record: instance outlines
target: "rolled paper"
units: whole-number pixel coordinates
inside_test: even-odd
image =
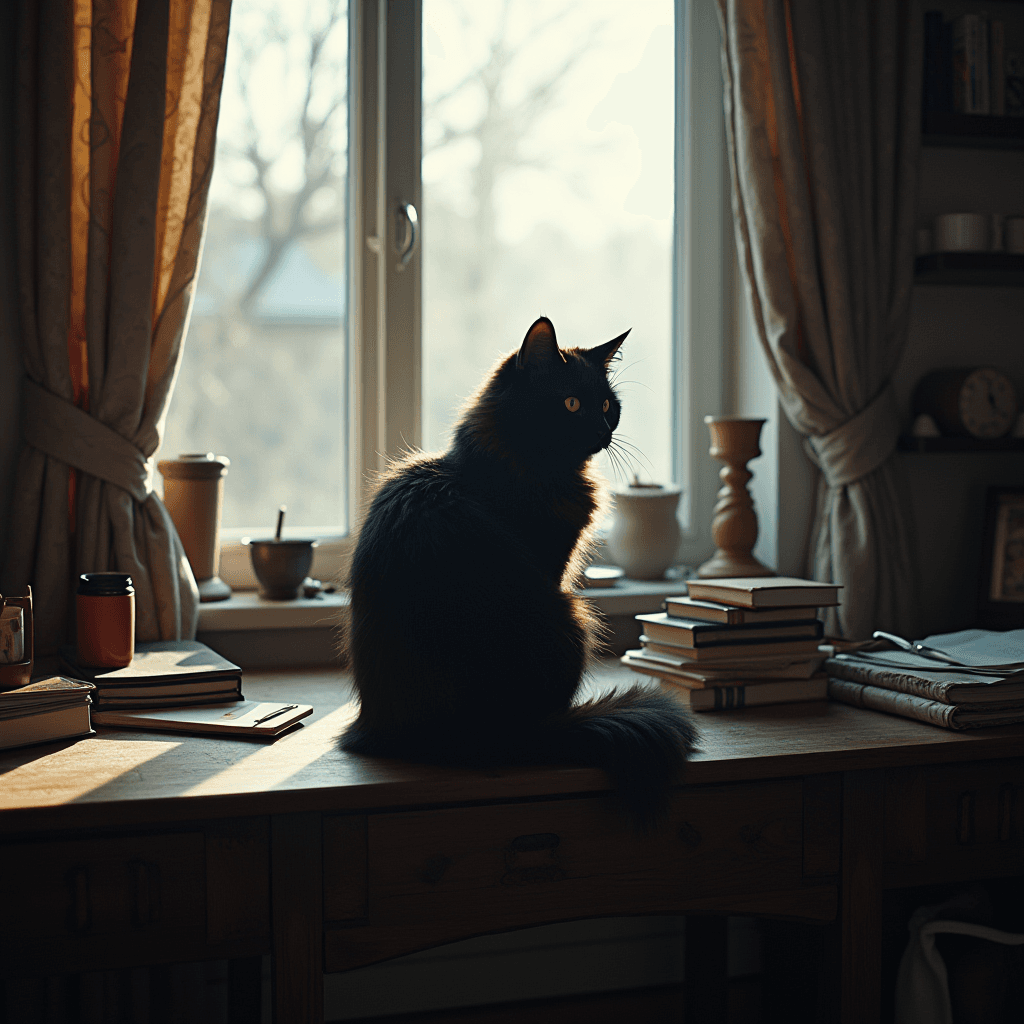
[[[23,661],[25,657],[24,630],[24,613],[22,607],[12,606],[4,606],[0,612],[0,664],[15,664]]]

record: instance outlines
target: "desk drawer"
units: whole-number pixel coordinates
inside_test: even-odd
[[[269,945],[269,861],[266,823],[259,819],[213,823],[201,831],[6,844],[0,851],[0,897],[3,901],[5,926],[0,935],[0,956],[5,970],[53,971],[55,963],[85,971],[111,964],[145,963],[255,952]]]
[[[998,761],[892,770],[885,775],[885,837],[886,885],[895,886],[1019,875],[1024,871],[1024,760]]]
[[[371,923],[428,918],[461,906],[467,914],[512,914],[545,906],[554,921],[587,900],[594,915],[673,909],[710,894],[751,893],[801,885],[801,783],[785,781],[744,786],[711,788],[677,794],[667,825],[651,836],[637,837],[624,825],[618,810],[608,799],[585,799],[370,816],[368,827],[369,877],[369,916]]]

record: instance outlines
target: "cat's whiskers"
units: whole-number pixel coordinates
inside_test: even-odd
[[[612,438],[612,443],[620,446],[624,454],[626,453],[630,454],[632,458],[643,461],[646,465],[648,471],[653,475],[654,467],[641,448],[632,441],[623,435],[617,435]]]
[[[626,473],[626,477],[627,481],[635,475],[637,465],[635,456],[625,448],[620,447],[617,441],[614,438],[606,450],[616,460],[616,464],[622,466]]]

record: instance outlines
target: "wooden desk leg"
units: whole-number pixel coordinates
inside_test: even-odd
[[[841,974],[840,1024],[872,1024],[881,1018],[882,881],[883,851],[883,773],[879,771],[861,771],[843,774],[842,865],[840,939]]]
[[[685,924],[684,987],[684,1021],[705,1024],[725,1024],[727,1016],[728,919],[724,916],[707,917],[687,916]]]
[[[271,820],[271,879],[273,966],[273,1007],[275,1024],[323,1024],[322,858],[321,835],[321,817],[316,812],[273,816]]]

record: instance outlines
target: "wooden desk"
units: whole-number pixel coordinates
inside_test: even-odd
[[[0,931],[0,971],[12,975],[274,954],[276,1020],[302,1023],[322,1019],[322,975],[481,933],[578,918],[652,913],[761,915],[822,923],[834,981],[829,1016],[847,1022],[879,1019],[882,890],[925,883],[1022,876],[1024,727],[956,733],[831,703],[780,706],[700,717],[702,748],[689,765],[664,829],[639,839],[623,827],[602,772],[565,767],[463,772],[359,758],[337,751],[335,738],[354,713],[345,678],[327,670],[247,674],[244,689],[250,698],[303,700],[317,706],[306,727],[269,745],[179,735],[103,730],[94,738],[0,754],[0,874],[6,925]],[[599,683],[626,678],[617,666],[604,666]]]

